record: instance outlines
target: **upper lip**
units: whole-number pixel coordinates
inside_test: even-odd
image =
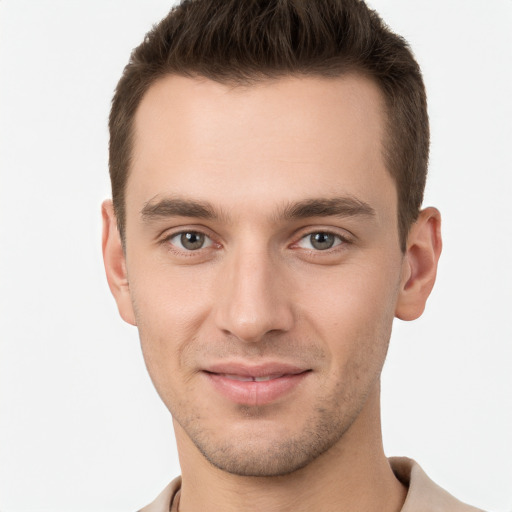
[[[269,362],[257,364],[250,364],[238,362],[222,362],[220,363],[215,363],[207,366],[202,370],[209,373],[232,375],[244,377],[262,377],[280,375],[294,375],[306,372],[309,368],[300,367],[292,364],[277,362]]]

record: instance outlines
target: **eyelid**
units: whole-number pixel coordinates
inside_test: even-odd
[[[295,246],[302,240],[312,235],[320,233],[332,235],[340,239],[343,244],[349,244],[353,243],[356,239],[355,235],[347,231],[346,229],[330,227],[325,227],[321,226],[309,226],[305,228],[301,228],[298,232],[294,238],[296,241],[291,245]],[[341,245],[340,243],[335,246]]]
[[[203,233],[197,231],[188,230],[176,233],[167,238],[167,241],[173,245],[186,252],[196,252],[202,249],[204,249],[213,245],[213,242],[211,238]],[[193,233],[204,236],[204,245],[197,249],[188,249],[179,241],[180,243],[172,242],[173,238],[179,240],[183,234],[187,234],[188,233]]]
[[[347,239],[340,235],[339,234],[326,231],[314,231],[301,237],[294,245],[299,248],[303,249],[307,251],[322,253],[327,253],[338,250],[342,246],[348,243]],[[322,249],[314,247],[310,240],[312,236],[317,234],[330,235],[334,237],[334,241],[332,246]],[[309,245],[307,246],[303,246],[302,243]]]
[[[163,232],[158,239],[158,243],[163,245],[167,244],[177,251],[190,254],[197,253],[203,249],[207,249],[213,246],[221,249],[222,245],[217,239],[217,236],[209,229],[203,226],[181,226],[169,229]],[[309,250],[313,252],[328,252],[334,250],[340,246],[354,243],[356,236],[344,229],[340,228],[318,226],[307,226],[298,230],[293,238],[295,241],[288,247],[295,248],[300,248],[299,243],[308,237],[315,234],[320,233],[332,235],[339,239],[339,243],[328,249],[322,250],[311,248],[312,249],[305,248],[305,250]],[[170,240],[185,233],[198,233],[204,235],[209,244],[196,250],[192,250],[180,247]]]
[[[203,249],[207,249],[215,245],[220,248],[221,244],[216,241],[215,237],[210,230],[202,226],[180,226],[175,228],[169,229],[163,232],[159,238],[158,243],[163,245],[167,244],[175,251],[183,253],[191,254],[200,252]],[[195,233],[203,235],[209,241],[208,245],[202,247],[196,250],[192,250],[181,247],[175,243],[171,242],[172,239],[186,233]]]
[[[341,236],[336,234],[325,232],[321,232],[314,232],[306,235],[300,238],[296,244],[297,246],[307,250],[323,252],[326,252],[339,246],[346,242]],[[319,234],[332,235],[335,239],[335,240],[332,246],[325,249],[318,249],[312,246],[311,242],[309,241],[313,235]],[[304,247],[300,244],[304,242],[308,243],[312,247]]]

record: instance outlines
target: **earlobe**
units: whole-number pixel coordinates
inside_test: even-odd
[[[402,279],[395,314],[397,318],[404,320],[414,320],[423,314],[426,302],[432,290],[436,278],[438,262],[442,250],[441,225],[441,216],[437,209],[430,207],[421,211],[417,220],[412,226],[408,236],[406,252],[404,256],[402,274]]]
[[[120,315],[129,324],[136,325],[126,268],[126,261],[120,235],[117,226],[117,220],[114,211],[113,205],[111,200],[105,200],[102,205],[102,219],[103,223],[102,246],[103,256],[106,275],[109,287],[116,301]]]

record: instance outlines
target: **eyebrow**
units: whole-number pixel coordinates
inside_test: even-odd
[[[165,198],[157,202],[148,201],[141,210],[141,216],[144,221],[149,221],[160,218],[175,217],[190,217],[214,220],[219,217],[212,205],[207,202],[186,199],[174,198]]]
[[[313,217],[326,217],[330,216],[343,217],[365,216],[372,217],[376,215],[375,210],[367,203],[351,196],[330,198],[313,198],[287,204],[272,217],[276,219],[295,220]],[[168,197],[155,202],[151,200],[146,203],[140,212],[143,221],[148,222],[159,219],[173,217],[186,217],[199,218],[207,220],[215,220],[229,217],[221,212],[217,212],[210,202]]]
[[[364,216],[373,218],[376,214],[375,210],[367,203],[351,196],[342,196],[344,197],[329,198],[309,199],[295,203],[290,204],[286,206],[283,212],[283,217],[288,220],[308,218],[311,217],[326,217],[330,216],[343,217]]]

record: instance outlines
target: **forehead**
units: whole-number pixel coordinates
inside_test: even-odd
[[[132,167],[127,188],[127,207],[132,199],[141,205],[158,195],[170,194],[219,201],[222,207],[258,200],[261,207],[279,200],[301,200],[307,195],[327,197],[349,194],[370,203],[374,201],[395,210],[395,187],[385,168],[382,149],[384,126],[384,102],[378,87],[370,80],[359,75],[351,74],[340,78],[289,77],[259,82],[248,86],[236,86],[218,83],[207,79],[166,76],[152,85],[142,100],[135,117]]]

